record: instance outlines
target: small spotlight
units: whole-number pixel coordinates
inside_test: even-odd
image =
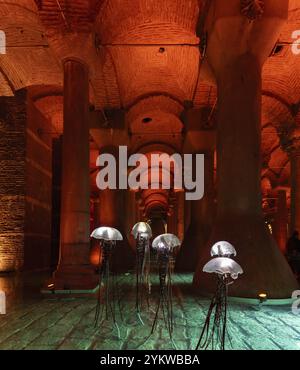
[[[260,304],[263,304],[267,299],[267,294],[265,293],[261,293],[257,296],[259,297]]]
[[[50,289],[54,288],[54,284],[52,283],[53,284],[49,284],[47,287]]]

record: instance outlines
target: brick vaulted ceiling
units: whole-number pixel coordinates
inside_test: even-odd
[[[202,72],[198,33],[205,7],[205,0],[8,0],[0,0],[0,29],[5,31],[7,39],[7,55],[0,55],[0,95],[9,96],[19,89],[26,87],[47,86],[47,91],[37,103],[40,109],[50,118],[57,132],[62,121],[61,114],[61,100],[56,93],[62,86],[62,76],[61,61],[64,57],[75,54],[85,60],[90,66],[90,77],[91,103],[98,109],[125,108],[128,112],[128,116],[133,118],[132,129],[137,131],[138,106],[149,110],[153,101],[161,113],[162,122],[174,122],[173,130],[181,129],[180,121],[171,117],[178,116],[186,101],[193,102],[194,107],[214,107],[216,103],[216,89],[214,81]],[[289,171],[288,158],[281,149],[278,134],[288,128],[300,123],[300,55],[296,56],[291,52],[292,32],[300,29],[300,0],[290,0],[288,19],[281,31],[277,47],[264,66],[263,75],[263,103],[262,122],[263,176],[268,177],[274,186],[287,184]]]

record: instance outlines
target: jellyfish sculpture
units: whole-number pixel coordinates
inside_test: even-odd
[[[236,256],[236,254],[237,254],[235,249],[231,244],[226,241],[221,241],[214,244],[211,249],[211,256],[213,257],[217,256],[226,257]]]
[[[150,277],[150,240],[152,236],[152,232],[151,227],[146,222],[140,222],[135,224],[131,232],[136,241],[136,311],[139,318],[143,324],[140,314],[143,298],[145,291],[146,291],[147,302],[149,306],[148,296],[151,290]]]
[[[159,273],[160,293],[150,336],[153,333],[156,327],[160,310],[162,310],[163,315],[169,334],[171,340],[174,344],[172,336],[173,330],[173,313],[172,290],[172,269],[171,262],[174,257],[176,249],[181,245],[180,241],[175,235],[171,234],[163,234],[154,239],[152,246],[157,253]]]
[[[225,349],[225,344],[227,331],[226,327],[227,323],[227,306],[228,286],[234,282],[243,271],[240,265],[230,258],[230,256],[236,256],[236,250],[231,244],[225,241],[221,241],[213,245],[211,249],[211,255],[213,258],[204,266],[203,271],[209,273],[213,273],[217,275],[217,285],[215,293],[211,301],[208,311],[204,326],[201,333],[196,349],[207,349],[210,345],[212,349],[219,348],[223,350]]]
[[[95,316],[95,326],[97,326],[99,320],[102,321],[103,314],[105,310],[105,319],[107,320],[110,312],[114,323],[118,331],[119,336],[120,338],[120,333],[118,325],[116,321],[115,308],[115,295],[116,295],[114,279],[110,279],[111,275],[110,266],[112,253],[117,241],[123,240],[121,233],[116,229],[109,227],[99,227],[92,232],[91,237],[95,238],[100,240],[100,244],[101,252],[99,259],[99,286],[98,297]]]

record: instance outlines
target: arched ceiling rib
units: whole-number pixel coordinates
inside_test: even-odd
[[[102,7],[96,22],[97,26],[96,30],[102,43],[107,44],[113,43],[118,44],[134,43],[135,44],[167,44],[198,43],[198,39],[195,34],[199,13],[199,5],[197,0],[166,0],[162,1],[152,0],[106,0]]]
[[[56,84],[60,78],[61,72],[58,64],[51,51],[42,25],[39,18],[36,7],[34,2],[29,0],[12,1],[0,0],[0,9],[1,29],[6,33],[6,54],[0,55],[0,67],[6,78],[13,90],[17,90],[32,85],[45,83],[45,75],[47,80],[46,84]]]
[[[205,107],[217,110],[217,92],[212,76],[208,79],[204,72],[199,78],[199,72],[205,63],[199,65],[200,59],[196,29],[202,2],[196,0],[10,0],[0,0],[0,23],[7,36],[7,55],[0,55],[0,96],[11,96],[15,90],[30,86],[43,85],[62,86],[62,74],[61,61],[64,57],[74,54],[85,60],[90,66],[91,103],[98,109],[127,108],[132,128],[137,134],[141,129],[150,130],[151,125],[142,127],[141,120],[150,114],[155,131],[163,131],[168,125],[172,125],[172,131],[180,132],[179,112],[187,103],[192,101],[194,108]],[[290,0],[288,20],[283,27],[278,42],[279,50],[268,59],[263,69],[263,83],[262,114],[263,122],[262,141],[263,157],[269,167],[263,169],[269,171],[273,184],[285,181],[288,168],[286,154],[281,150],[277,132],[300,124],[300,55],[292,54],[292,33],[296,30],[300,30],[300,0]],[[60,105],[55,109],[49,108],[55,101],[55,96],[45,100],[41,99],[37,101],[39,108],[55,122],[61,122]],[[177,113],[168,111],[170,102],[178,106]],[[153,96],[153,107],[141,106]],[[135,147],[140,147],[147,143],[136,139]],[[175,140],[171,137],[167,140],[170,144]],[[179,138],[174,145],[179,147]],[[163,136],[159,142],[167,141]],[[272,171],[280,168],[280,172]]]

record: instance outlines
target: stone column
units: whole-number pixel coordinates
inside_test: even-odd
[[[186,213],[185,204],[185,196],[184,192],[178,192],[177,195],[177,200],[178,204],[177,209],[177,231],[178,237],[181,241],[182,243],[184,236],[184,222]]]
[[[90,201],[89,152],[89,125],[88,121],[89,103],[89,75],[87,66],[83,63],[74,59],[68,59],[64,61],[64,114],[62,184],[61,215],[60,240],[60,258],[54,281],[56,289],[65,289],[94,288],[97,284],[89,260],[90,238]]]
[[[296,128],[287,138],[282,138],[282,144],[283,148],[287,153],[290,159],[291,175],[291,212],[290,229],[290,233],[296,230],[300,232],[300,128]]]
[[[111,189],[99,190],[99,220],[100,226],[107,226],[116,228],[120,228],[120,221],[119,217],[122,212],[119,205],[119,201],[118,197],[120,191]]]
[[[204,195],[202,199],[190,201],[191,211],[191,221],[188,229],[185,234],[184,240],[180,251],[177,257],[176,268],[179,271],[190,271],[194,272],[196,267],[200,249],[204,247],[210,238],[213,223],[214,211],[214,153],[212,151],[204,153]]]
[[[98,199],[94,199],[93,204],[94,211],[93,209],[94,226],[95,228],[98,227],[99,227],[100,223],[100,218],[99,220],[100,214],[100,210],[99,201],[99,197]]]
[[[117,246],[113,256],[113,269],[117,272],[131,270],[134,266],[134,255],[133,251],[130,246],[129,242],[127,238],[126,230],[124,230],[123,226],[127,211],[124,207],[121,197],[123,193],[119,190],[109,189],[99,190],[99,226],[107,226],[117,228],[121,232],[123,237],[123,241],[117,243]]]
[[[113,227],[119,230],[123,237],[123,241],[117,243],[117,246],[113,256],[113,264],[112,268],[117,272],[131,270],[134,266],[135,259],[133,251],[129,243],[127,236],[127,230],[124,230],[125,219],[127,216],[127,211],[124,199],[124,191],[117,189],[109,189],[99,190],[99,226],[106,226]],[[112,148],[108,149],[103,148],[100,152],[114,154],[116,159],[118,158],[117,153],[117,148]]]
[[[184,235],[188,230],[190,226],[192,218],[191,213],[191,201],[189,200],[185,200],[184,198]],[[184,196],[185,198],[185,193]]]
[[[61,187],[62,165],[62,137],[60,134],[59,138],[54,138],[52,142],[52,211],[51,234],[51,268],[55,269],[57,266],[59,258],[60,232],[60,224],[61,194]]]
[[[99,241],[96,239],[92,238],[91,242],[90,255],[90,262],[93,266],[98,267],[99,263],[100,256],[98,255],[102,252],[100,252],[100,248]],[[94,229],[100,226],[99,215],[100,215],[99,206],[99,199],[95,198],[93,200],[93,220],[92,229]]]
[[[288,213],[287,208],[286,191],[283,189],[281,189],[277,191],[277,200],[276,204],[277,208],[274,220],[273,227],[273,234],[276,241],[281,251],[285,256],[286,252],[286,249],[288,229],[287,224],[288,226]]]
[[[240,263],[244,270],[244,274],[229,288],[231,296],[250,297],[257,297],[260,292],[266,292],[270,298],[285,298],[290,297],[293,290],[297,289],[298,285],[285,259],[264,224],[261,206],[260,172],[261,168],[261,121],[261,63],[256,55],[250,52],[243,52],[220,65],[217,73],[218,95],[217,167],[217,176],[218,202],[217,217],[210,242],[201,252],[197,269],[193,280],[201,292],[212,292],[215,288],[215,282],[210,275],[202,272],[203,265],[210,259],[210,249],[213,243],[222,240],[226,240],[234,245],[238,253],[236,260]]]
[[[174,204],[172,205],[170,205],[168,214],[167,215],[167,229],[168,233],[174,234],[177,235],[177,223],[174,221],[177,219],[176,208]]]

